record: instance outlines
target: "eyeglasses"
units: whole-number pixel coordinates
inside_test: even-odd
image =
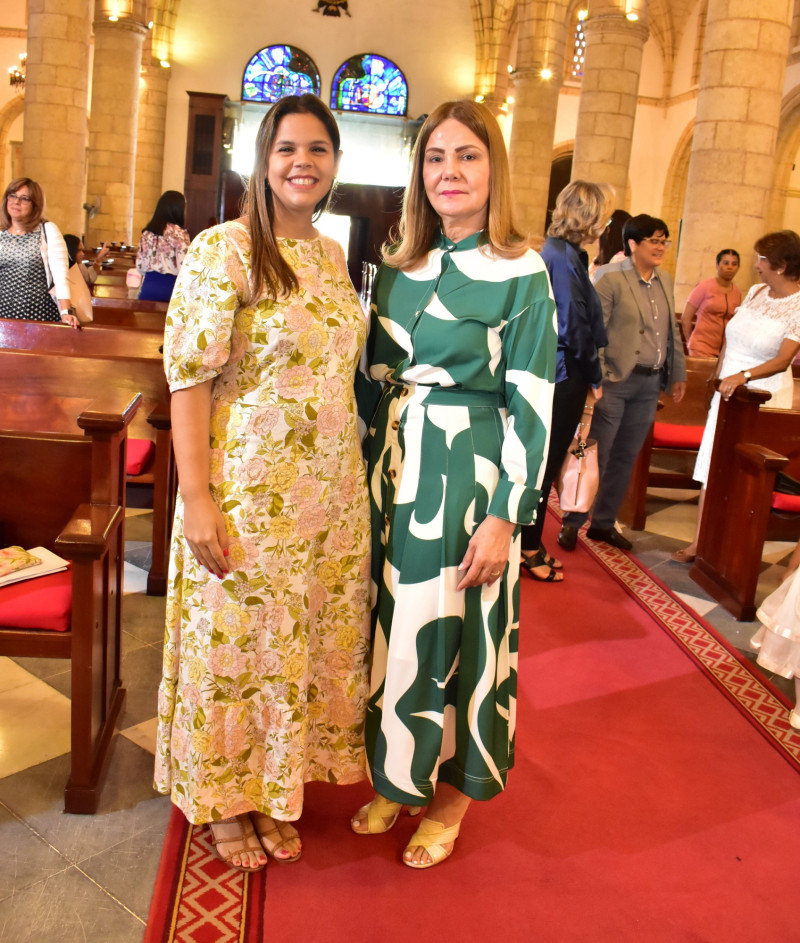
[[[12,193],[7,196],[7,201],[10,202],[12,201],[24,204],[31,204],[33,201],[29,196],[25,195],[19,195]]]
[[[767,257],[765,255],[757,254],[756,257],[759,260],[764,261],[768,261]]]
[[[673,242],[667,239],[651,237],[646,237],[641,240],[655,246],[659,246],[665,248],[669,248]]]

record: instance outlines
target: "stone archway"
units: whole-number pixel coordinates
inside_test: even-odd
[[[681,223],[688,180],[688,175],[694,129],[694,118],[687,125],[677,143],[668,169],[662,199],[661,217],[670,226],[673,237],[673,245],[666,255],[663,265],[674,277],[679,244],[679,228]],[[683,298],[677,303],[679,310],[683,306]]]
[[[784,100],[782,105],[775,153],[772,190],[765,221],[765,231],[772,231],[782,228],[785,214],[787,195],[794,162],[800,146],[800,88],[795,88]]]
[[[11,127],[19,116],[24,113],[24,97],[19,95],[6,103],[0,110],[0,168],[4,168],[8,154],[8,139]]]

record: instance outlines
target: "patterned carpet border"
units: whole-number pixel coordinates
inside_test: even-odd
[[[800,773],[800,732],[793,729],[789,723],[790,704],[781,692],[771,684],[745,656],[730,645],[710,624],[672,593],[661,581],[633,556],[607,544],[589,540],[582,530],[578,538],[589,553],[687,654],[714,684],[782,755]],[[559,510],[550,504],[550,510],[560,518]]]
[[[173,807],[155,886],[147,927],[143,943],[261,943],[263,936],[263,920],[267,870],[248,875],[227,866],[214,853],[209,830],[204,826],[191,826],[177,808]]]

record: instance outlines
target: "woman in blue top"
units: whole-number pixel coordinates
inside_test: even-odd
[[[538,510],[534,524],[522,529],[522,568],[538,581],[555,582],[563,580],[560,562],[549,555],[541,541],[547,502],[551,487],[560,469],[581,418],[589,389],[596,401],[602,397],[600,362],[597,349],[608,345],[601,304],[588,275],[588,256],[582,246],[595,241],[604,230],[611,216],[614,194],[612,188],[578,180],[572,182],[559,194],[548,231],[548,237],[541,253],[549,275],[556,304],[558,324],[558,348],[550,442]]]

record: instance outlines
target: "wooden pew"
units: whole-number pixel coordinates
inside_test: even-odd
[[[765,391],[740,387],[728,402],[721,401],[696,558],[689,576],[740,621],[753,620],[756,611],[755,598],[764,540],[768,536],[775,477],[779,469],[800,478],[800,411],[771,409],[763,405],[771,398]],[[793,526],[784,530],[783,539],[796,539],[800,534],[799,516]]]
[[[138,288],[128,289],[124,282],[120,284],[105,284],[95,285],[93,292],[95,298],[128,299],[137,295],[139,290]]]
[[[0,590],[0,656],[66,658],[71,660],[71,770],[65,790],[65,811],[73,813],[95,813],[124,696],[120,672],[122,577],[124,555],[126,432],[141,403],[140,394],[110,392],[98,400],[40,393],[9,393],[0,397],[0,521],[4,545],[43,546],[72,562],[69,577],[59,577],[60,591],[72,604],[63,631],[47,628],[40,596],[50,598],[56,589],[45,590],[45,577]],[[7,622],[16,610],[16,621]]]
[[[675,404],[671,396],[661,395],[655,421],[635,463],[626,495],[618,513],[618,518],[634,530],[643,530],[646,523],[647,487],[688,490],[699,490],[700,485],[691,477],[707,414],[707,381],[713,372],[716,361],[712,359],[687,357],[687,386],[685,395],[680,404]],[[659,468],[659,461],[673,468],[669,471]]]
[[[166,591],[169,543],[177,482],[172,450],[169,396],[160,348],[164,337],[158,332],[122,330],[95,325],[76,331],[63,325],[0,319],[0,392],[4,395],[28,390],[58,396],[94,396],[111,391],[142,394],[143,404],[129,431],[130,438],[151,440],[155,447],[153,461],[138,475],[128,477],[130,483],[153,486],[153,522],[152,561],[147,584],[148,595],[163,595]]]
[[[92,307],[94,318],[92,324],[130,329],[155,331],[163,335],[168,303],[155,301],[140,301],[136,299],[113,299],[95,297]]]

